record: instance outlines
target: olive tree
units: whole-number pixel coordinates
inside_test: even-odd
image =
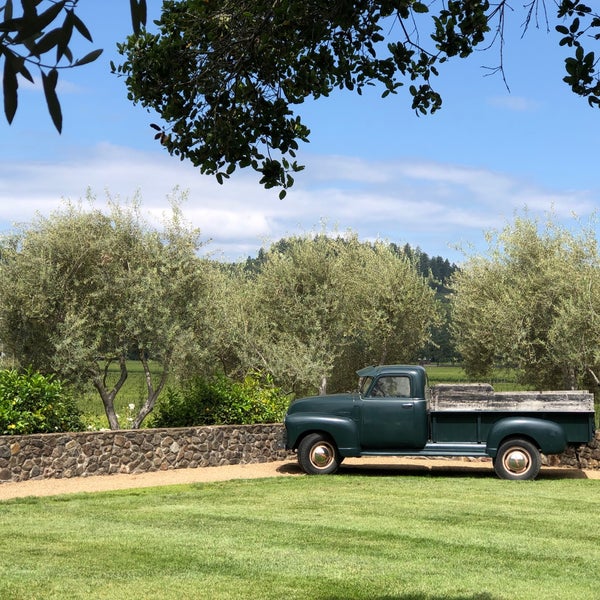
[[[357,247],[358,254],[350,257],[348,269],[353,275],[354,296],[358,299],[359,313],[354,316],[353,334],[364,352],[364,362],[382,364],[414,361],[430,339],[432,328],[440,323],[441,313],[432,288],[427,278],[420,274],[414,261],[406,255],[396,253],[388,244],[379,242],[374,244],[362,244]]]
[[[123,206],[112,200],[107,215],[97,209],[85,210],[82,205],[67,204],[65,208],[47,217],[40,216],[2,240],[0,268],[0,336],[6,353],[10,353],[24,366],[30,366],[43,372],[54,372],[73,382],[91,383],[101,397],[111,429],[120,428],[114,402],[128,375],[128,358],[139,360],[144,372],[147,395],[131,425],[136,429],[151,411],[175,364],[195,349],[195,342],[203,326],[198,308],[207,292],[202,264],[196,254],[200,244],[198,231],[186,226],[176,201],[172,205],[172,213],[161,230],[149,226],[142,216],[138,199]],[[109,366],[118,365],[117,381],[109,379]]]
[[[472,376],[486,376],[497,361],[517,367],[524,382],[539,388],[552,387],[571,388],[582,384],[586,375],[596,376],[600,361],[599,347],[600,331],[597,326],[600,304],[597,293],[600,283],[600,266],[594,230],[583,228],[578,234],[556,224],[551,218],[543,225],[525,216],[517,218],[500,232],[488,235],[489,247],[486,255],[470,257],[456,274],[453,282],[452,325],[458,348],[464,359],[466,369]]]
[[[437,320],[436,304],[433,292],[408,259],[401,257],[384,244],[361,243],[355,234],[350,233],[345,236],[333,238],[323,234],[286,239],[272,247],[264,256],[264,262],[255,278],[251,280],[255,335],[254,356],[259,357],[279,381],[284,381],[295,391],[318,390],[323,393],[331,383],[336,390],[354,380],[354,371],[365,364],[414,360],[429,337],[430,328]]]
[[[206,375],[221,373],[236,379],[244,378],[250,370],[265,368],[265,362],[258,359],[262,345],[259,335],[262,329],[260,323],[262,316],[260,307],[256,307],[253,297],[251,282],[242,265],[235,263],[222,263],[216,260],[209,260],[204,265],[204,277],[210,296],[198,308],[198,321],[207,325],[195,333],[196,350],[178,363],[176,372],[185,379],[193,373],[202,373]]]

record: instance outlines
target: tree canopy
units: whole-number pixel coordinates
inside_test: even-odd
[[[94,388],[102,401],[111,429],[121,427],[114,403],[127,378],[132,359],[141,362],[145,383],[145,399],[130,425],[138,428],[153,408],[169,377],[171,383],[182,383],[197,375],[225,375],[242,381],[250,372],[268,376],[287,392],[301,393],[346,389],[355,382],[355,371],[366,364],[416,361],[439,321],[438,302],[429,277],[418,272],[427,261],[418,261],[391,244],[360,242],[354,233],[334,237],[323,233],[283,239],[262,253],[255,262],[229,264],[198,257],[199,232],[185,225],[177,200],[162,229],[149,225],[142,217],[138,198],[122,206],[110,198],[107,212],[94,209],[92,196],[90,208],[71,203],[47,217],[40,216],[0,238],[0,337],[5,355],[18,366],[59,375],[63,381]]]
[[[355,234],[349,232],[343,236],[332,237],[324,234],[287,238],[273,245],[250,270],[252,274],[247,281],[246,310],[250,313],[247,358],[256,361],[250,366],[267,370],[279,384],[297,393],[345,389],[355,381],[355,371],[366,364],[413,361],[418,359],[420,351],[430,338],[431,329],[438,321],[437,303],[427,278],[420,275],[415,264],[404,255],[396,253],[388,244],[360,242]],[[246,345],[238,342],[238,353]]]
[[[112,70],[126,77],[129,100],[155,110],[165,122],[154,124],[157,139],[171,154],[187,160],[222,183],[238,168],[250,167],[260,174],[260,183],[269,188],[280,187],[282,198],[303,166],[295,159],[300,143],[309,141],[310,131],[295,108],[306,99],[327,96],[337,88],[362,93],[365,86],[379,85],[385,98],[406,85],[413,109],[419,114],[433,113],[443,106],[434,82],[443,64],[452,58],[466,58],[476,49],[497,48],[490,70],[503,73],[503,51],[506,41],[505,12],[517,10],[505,0],[459,0],[424,2],[417,0],[164,0],[156,34],[146,31],[146,0],[130,0],[133,35],[118,47],[125,60]],[[48,111],[57,130],[61,132],[63,119],[57,89],[60,70],[84,65],[96,60],[103,50],[97,49],[75,59],[70,44],[76,34],[92,43],[92,32],[77,15],[78,0],[6,0],[0,4],[0,61],[3,65],[4,114],[10,124],[17,112],[19,76],[34,82],[32,68],[40,73]],[[565,83],[592,106],[600,106],[600,76],[593,46],[600,38],[600,13],[581,0],[557,0],[551,14],[545,0],[530,0],[521,7],[524,31],[532,24],[556,31],[558,44],[571,50],[565,61]]]
[[[120,428],[114,402],[128,375],[128,359],[135,358],[142,363],[147,394],[131,425],[137,428],[151,411],[175,364],[195,349],[203,327],[201,306],[207,292],[201,260],[195,256],[199,246],[198,231],[186,227],[176,204],[162,231],[149,227],[141,216],[138,202],[125,206],[112,202],[108,214],[70,204],[63,210],[37,220],[4,237],[0,245],[0,338],[5,352],[25,367],[29,366],[44,373],[56,373],[69,382],[91,384],[100,395],[111,429]],[[110,364],[118,364],[118,376],[111,379]]]
[[[295,158],[301,142],[308,142],[310,132],[295,108],[306,99],[330,95],[336,87],[360,93],[367,85],[380,85],[385,98],[407,84],[412,109],[419,114],[433,113],[443,105],[434,84],[442,65],[451,58],[466,58],[476,49],[497,47],[492,70],[504,72],[505,12],[516,10],[505,1],[469,0],[422,2],[418,0],[165,0],[156,33],[140,32],[119,47],[126,60],[114,70],[126,76],[130,100],[155,110],[166,123],[154,125],[157,139],[171,154],[190,161],[205,173],[213,174],[221,183],[238,168],[250,167],[260,174],[260,181],[266,188],[281,187],[281,198],[293,183],[293,174],[303,168]],[[554,10],[554,29],[558,36],[557,43],[572,50],[565,62],[565,81],[574,93],[586,98],[591,106],[600,106],[600,82],[595,53],[586,49],[600,38],[600,14],[579,0],[559,0]],[[533,23],[551,28],[550,15],[545,0],[530,0],[522,8],[524,30]]]
[[[577,234],[551,220],[543,225],[525,215],[490,237],[490,247],[486,256],[472,256],[454,275],[452,325],[466,371],[473,377],[486,377],[496,363],[517,367],[523,382],[541,389],[568,389],[583,385],[587,382],[597,383],[600,366],[600,331],[597,326],[600,308],[600,259],[595,235],[591,227]]]

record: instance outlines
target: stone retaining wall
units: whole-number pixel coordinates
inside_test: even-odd
[[[16,482],[32,479],[63,478],[121,473],[142,473],[161,470],[265,462],[287,459],[292,455],[281,447],[284,429],[281,424],[266,425],[194,427],[188,428],[126,430],[100,432],[43,434],[23,436],[0,436],[0,482]],[[572,448],[560,456],[547,456],[545,463],[554,466],[567,466],[590,469],[600,469],[600,430],[594,440],[576,451]]]
[[[595,470],[600,469],[600,430],[597,430],[594,438],[589,444],[583,445],[578,448],[569,448],[562,455],[547,456],[547,463],[552,466],[566,466],[584,469],[591,469]]]
[[[280,424],[273,425],[221,426],[163,429],[145,429],[96,432],[0,436],[0,482],[16,482],[32,479],[63,478],[121,473],[142,473],[161,470],[265,462],[286,459],[290,454],[282,448],[284,427]]]

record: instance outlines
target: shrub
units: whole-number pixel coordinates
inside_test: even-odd
[[[282,420],[289,403],[289,398],[282,390],[274,385],[270,376],[254,372],[245,377],[243,381],[237,382],[223,375],[219,375],[209,378],[195,377],[185,383],[178,389],[169,389],[155,411],[151,421],[152,427],[180,427],[222,424],[249,424],[278,422]]]
[[[45,376],[39,373],[28,370],[22,373],[15,370],[2,370],[0,374],[0,434],[22,434],[43,433],[84,430],[84,426],[74,400],[67,392],[62,382],[52,376]]]

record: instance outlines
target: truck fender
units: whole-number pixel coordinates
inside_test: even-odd
[[[503,440],[510,438],[530,439],[539,449],[542,453],[549,454],[561,453],[567,446],[566,434],[562,426],[555,422],[533,417],[509,417],[500,420],[493,425],[488,435],[486,451],[489,456],[495,459],[499,447]]]
[[[286,416],[285,421],[287,438],[285,446],[289,449],[296,449],[304,436],[310,433],[323,433],[329,435],[335,443],[341,456],[360,456],[360,450],[358,442],[358,432],[356,422],[350,418],[331,416],[315,413],[294,413]]]

